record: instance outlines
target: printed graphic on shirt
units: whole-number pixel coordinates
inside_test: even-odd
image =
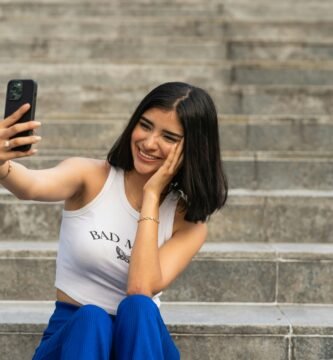
[[[110,241],[116,243],[120,245],[123,243],[125,248],[128,248],[131,252],[132,246],[131,241],[128,239],[122,241],[121,237],[115,233],[111,232],[99,231],[93,230],[95,231],[89,231],[90,234],[93,240],[103,240]],[[120,246],[116,246],[117,259],[124,261],[129,264],[130,260],[130,255],[128,255],[122,250]]]
[[[116,249],[118,255],[117,259],[121,258],[119,259],[123,260],[128,263],[130,262],[130,256],[127,255],[123,252],[125,251],[122,251],[120,247],[117,246]]]

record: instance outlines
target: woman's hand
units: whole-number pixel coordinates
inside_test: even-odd
[[[0,121],[0,166],[4,164],[8,160],[24,157],[31,156],[37,152],[34,148],[24,152],[20,151],[11,151],[12,148],[23,145],[34,144],[40,141],[41,137],[35,135],[23,137],[18,137],[13,139],[9,139],[19,133],[29,130],[33,130],[39,127],[42,123],[35,121],[31,121],[23,123],[15,123],[30,109],[30,104],[23,104],[18,110],[8,117],[2,121]]]
[[[148,180],[143,189],[145,193],[151,193],[159,197],[163,191],[177,173],[183,160],[183,150],[184,140],[182,139],[179,143],[175,144],[171,150],[167,158],[163,164],[152,177]]]

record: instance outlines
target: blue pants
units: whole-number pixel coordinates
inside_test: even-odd
[[[34,354],[33,360],[118,360],[180,360],[180,354],[163,321],[159,309],[152,299],[144,295],[131,295],[122,300],[118,308],[116,316],[108,314],[104,309],[94,305],[85,305],[80,307],[56,300],[56,307],[43,334],[41,341]]]

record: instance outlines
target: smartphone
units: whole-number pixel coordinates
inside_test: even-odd
[[[20,79],[9,80],[7,87],[5,106],[5,112],[4,119],[11,115],[23,105],[23,104],[28,103],[31,105],[29,110],[16,122],[18,123],[27,122],[34,119],[35,115],[36,102],[37,94],[37,84],[34,80],[28,79],[26,80]],[[30,150],[32,144],[27,144],[29,145],[24,145],[13,148],[11,150],[24,152]],[[17,134],[11,138],[22,137],[29,136],[33,134],[33,130],[29,130]]]

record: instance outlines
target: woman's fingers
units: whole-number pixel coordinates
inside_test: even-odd
[[[30,104],[27,103],[23,105],[16,111],[1,122],[3,127],[7,128],[16,123],[30,108]]]
[[[15,148],[19,146],[25,145],[34,144],[38,143],[41,139],[41,137],[40,136],[36,136],[32,135],[34,136],[20,137],[19,137],[9,140],[9,150]]]
[[[8,157],[7,160],[12,160],[18,158],[26,157],[29,156],[34,155],[39,151],[36,149],[31,149],[28,151],[23,152],[19,151],[10,151],[12,152],[8,153]]]
[[[27,137],[21,137],[8,140],[4,140],[0,141],[0,160],[1,162],[14,159],[17,158],[29,156],[34,154],[37,153],[37,149],[31,149],[27,151],[22,151],[12,150],[19,146],[36,144],[37,143],[41,140],[41,136],[29,136]]]
[[[39,151],[36,149],[30,149],[30,150],[22,152],[23,151],[11,151],[13,150],[5,151],[0,151],[0,162],[3,163],[8,160],[13,160],[13,159],[25,157],[33,155],[37,153]]]
[[[41,123],[36,121],[30,121],[28,122],[15,124],[10,127],[6,129],[6,138],[10,138],[20,133],[25,131],[34,130],[41,126]]]

